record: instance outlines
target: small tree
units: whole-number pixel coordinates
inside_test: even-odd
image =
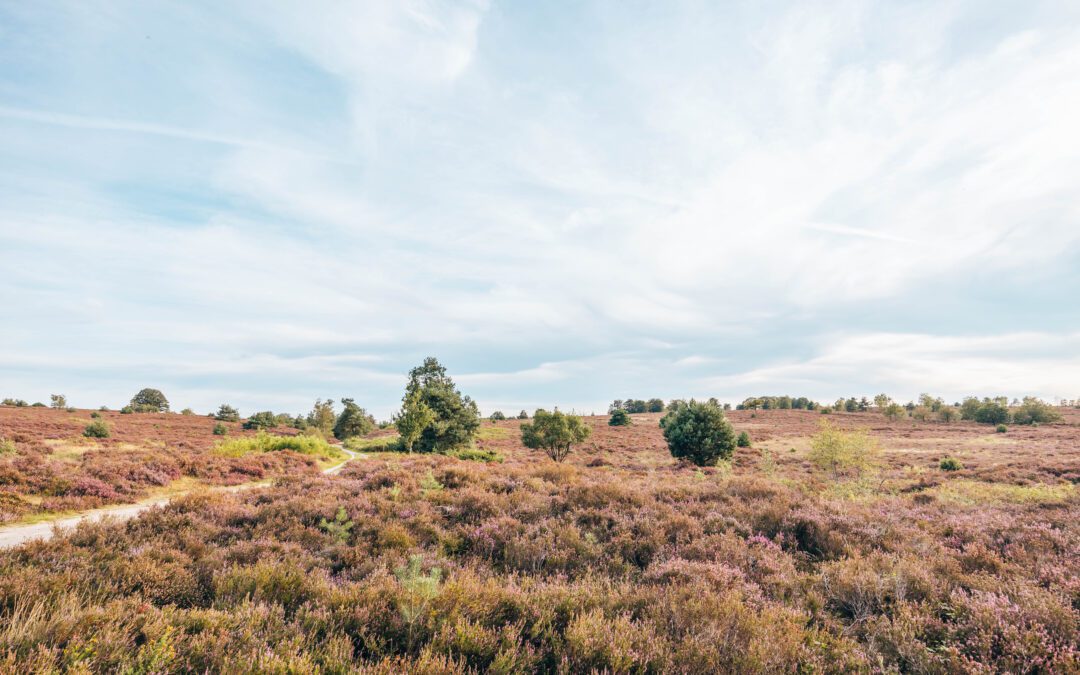
[[[631,425],[632,421],[628,413],[622,409],[617,409],[612,412],[609,421],[609,426],[626,426]]]
[[[448,452],[461,447],[468,446],[480,425],[479,409],[473,400],[459,391],[445,368],[433,357],[427,357],[421,365],[411,370],[406,388],[406,397],[417,394],[436,416],[423,430],[415,446],[421,452]]]
[[[338,417],[333,428],[333,433],[336,438],[343,441],[352,437],[364,436],[375,429],[375,420],[367,411],[359,406],[350,398],[341,399],[343,407],[342,413]]]
[[[573,444],[582,442],[589,436],[591,429],[584,424],[580,417],[563,413],[557,410],[551,413],[539,408],[534,415],[533,421],[521,425],[522,441],[526,447],[543,450],[550,458],[557,462],[562,461],[569,453]]]
[[[732,427],[719,406],[692,401],[683,404],[662,418],[660,424],[672,455],[677,458],[685,458],[700,466],[713,466],[720,460],[730,459],[736,446],[736,438]]]
[[[228,427],[222,422],[217,422],[213,428],[213,435],[223,436],[228,433]]]
[[[849,472],[859,474],[873,466],[879,451],[877,441],[870,436],[865,428],[854,431],[845,431],[833,426],[828,420],[822,420],[818,433],[811,438],[811,450],[808,456],[811,461],[820,468],[831,472],[834,478]]]
[[[222,403],[214,416],[214,418],[219,421],[226,422],[235,422],[239,421],[240,417],[239,411],[230,405]]]
[[[883,408],[882,412],[887,419],[894,421],[905,415],[905,409],[900,405],[894,402],[890,402]]]
[[[522,409],[519,413],[517,417],[518,417],[518,419],[524,420],[529,419],[529,416],[526,410]]]
[[[647,412],[654,413],[664,412],[665,406],[664,401],[658,398],[651,398],[647,403]]]
[[[1048,404],[1038,398],[1032,397],[1025,397],[1019,407],[1013,414],[1013,422],[1020,425],[1035,424],[1046,424],[1056,422],[1062,420],[1062,415]]]
[[[874,404],[876,408],[882,409],[889,405],[893,400],[886,394],[882,393],[874,396]]]
[[[736,443],[738,447],[746,448],[751,447],[751,440],[748,433],[745,431],[743,431],[738,435]]]
[[[494,411],[489,418],[492,422],[498,421],[502,421],[507,419],[505,414],[500,411]]]
[[[938,410],[938,416],[941,421],[946,423],[950,423],[955,420],[958,415],[956,408],[944,405]]]
[[[137,393],[131,400],[130,405],[135,412],[169,412],[169,402],[160,390],[149,388],[144,388]]]
[[[394,419],[394,423],[400,435],[403,444],[407,452],[411,453],[415,444],[421,437],[425,429],[435,422],[435,413],[423,400],[418,391],[406,395],[401,412]]]
[[[67,408],[66,396],[62,394],[50,394],[51,403],[51,407],[57,409],[63,409]]]
[[[987,400],[981,404],[975,412],[974,416],[975,422],[986,424],[1002,424],[1010,422],[1010,415],[1007,407],[999,401]]]
[[[317,399],[312,410],[308,415],[306,420],[309,427],[315,428],[324,436],[329,436],[332,432],[337,419],[333,407],[333,402],[329,399],[325,400]]]

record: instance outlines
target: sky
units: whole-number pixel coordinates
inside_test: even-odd
[[[121,406],[142,386],[162,389],[175,408],[307,411],[315,398],[353,398],[383,419],[398,407],[408,370],[433,354],[485,413],[543,407],[602,413],[613,398],[715,397],[734,402],[751,395],[788,394],[826,400],[885,392],[905,402],[925,391],[955,401],[967,394],[1080,398],[1080,3],[1063,1],[544,2],[371,0],[364,2],[0,0],[0,395],[39,401],[63,392],[73,406]]]

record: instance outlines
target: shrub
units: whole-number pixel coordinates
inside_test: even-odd
[[[579,416],[567,415],[557,410],[551,413],[539,408],[533,416],[533,421],[521,425],[522,443],[529,448],[542,450],[552,459],[557,462],[562,461],[569,453],[573,444],[582,442],[590,435],[591,429],[584,424]]]
[[[240,420],[240,416],[237,409],[227,404],[221,404],[214,416],[216,420],[224,422],[236,422]]]
[[[751,440],[748,433],[745,430],[738,435],[736,443],[737,447],[742,447],[744,448],[751,447]]]
[[[692,400],[663,417],[660,422],[664,437],[668,444],[672,456],[681,459],[685,458],[699,466],[713,466],[720,460],[726,460],[731,457],[736,446],[736,438],[732,427],[719,406]]]
[[[1008,429],[1008,427],[1004,424],[998,424],[996,427],[996,433],[1006,433]]]
[[[90,417],[93,419],[101,419],[102,417],[99,412],[95,412],[97,411],[91,413]]]
[[[358,452],[404,452],[406,449],[401,437],[393,436],[378,437],[380,438],[363,439],[358,437],[354,437],[347,440],[343,444],[347,449]]]
[[[943,406],[938,411],[938,417],[942,422],[949,423],[956,419],[958,414],[955,408],[951,406]]]
[[[354,522],[349,519],[346,511],[343,506],[339,506],[333,520],[329,521],[324,518],[320,519],[319,526],[334,538],[338,543],[347,543],[350,536],[350,532],[354,526]]]
[[[31,405],[31,407],[39,408],[43,408],[47,406],[43,403],[39,402],[36,402]]]
[[[149,388],[144,388],[135,395],[131,400],[130,404],[135,412],[169,412],[169,402],[160,390]]]
[[[963,464],[958,459],[951,457],[945,457],[940,460],[939,467],[941,470],[948,471],[957,471],[963,469]]]
[[[133,414],[135,411],[133,407],[129,405],[121,408],[119,412],[121,413],[119,414]]]
[[[832,413],[832,409],[828,407],[821,407],[820,410],[820,414],[825,415],[831,414]]]
[[[978,407],[974,414],[974,420],[979,423],[988,424],[1004,424],[1010,422],[1010,417],[1008,409],[1005,405],[997,401],[987,400]]]
[[[98,419],[93,421],[85,427],[83,434],[85,437],[96,438],[108,438],[110,435],[110,431],[109,427],[105,421],[101,419]]]
[[[51,407],[57,409],[64,409],[68,407],[67,405],[66,396],[61,394],[50,394],[51,403]]]
[[[658,398],[653,398],[648,401],[646,405],[647,411],[651,413],[656,413],[663,412],[665,408],[664,401]]]
[[[27,401],[20,399],[10,398],[6,398],[0,403],[4,406],[19,407],[28,407]]]
[[[1013,423],[1022,425],[1039,424],[1044,424],[1056,422],[1062,420],[1062,415],[1051,406],[1039,399],[1034,397],[1025,397],[1022,403],[1013,414]]]
[[[479,411],[475,402],[469,397],[461,394],[443,366],[434,357],[427,357],[422,364],[410,371],[404,401],[414,397],[430,409],[434,417],[422,430],[413,447],[421,452],[446,452],[469,445],[480,425]]]
[[[213,430],[213,435],[223,436],[228,433],[228,426],[221,422],[219,422],[214,425]]]
[[[490,421],[502,421],[507,419],[505,414],[500,411],[495,411],[489,416]]]
[[[518,419],[529,419],[529,416],[526,410],[521,410],[518,415]]]
[[[276,416],[270,411],[263,411],[251,415],[243,424],[243,429],[250,429],[263,430],[271,428],[275,428],[278,424]]]
[[[811,450],[808,456],[811,462],[823,470],[829,470],[835,478],[849,471],[858,474],[872,467],[879,450],[876,441],[870,437],[866,428],[853,431],[844,431],[823,420],[818,431],[811,439]]]
[[[632,422],[630,416],[626,410],[620,408],[612,411],[611,416],[608,422],[609,426],[626,426],[631,425]]]
[[[13,440],[0,437],[0,455],[9,454],[16,452],[16,446]]]
[[[339,449],[318,438],[310,436],[274,436],[261,432],[253,437],[236,438],[219,442],[213,449],[216,454],[233,457],[239,457],[251,454],[267,453],[287,450],[307,455],[322,457],[330,459],[340,459],[345,457],[344,453]]]
[[[323,436],[330,436],[333,432],[333,428],[336,423],[337,417],[333,408],[333,402],[329,399],[325,400],[317,399],[311,412],[307,415],[306,422],[308,427],[319,430]]]
[[[344,440],[353,437],[362,437],[375,429],[375,420],[367,411],[359,406],[350,398],[344,398],[340,400],[344,408],[334,424],[333,431],[334,436],[340,440]]]
[[[491,450],[487,450],[471,448],[465,448],[450,453],[450,455],[460,460],[468,461],[491,462],[503,462],[503,457],[498,452]]]
[[[895,402],[888,402],[882,410],[884,416],[888,419],[894,421],[905,415],[905,411],[904,408]]]
[[[194,411],[190,408],[185,408],[181,411],[181,415],[186,416],[192,416],[194,415]]]

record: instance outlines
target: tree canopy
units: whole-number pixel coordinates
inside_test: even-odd
[[[550,458],[557,462],[562,461],[569,453],[573,444],[582,442],[590,436],[591,429],[583,423],[580,417],[563,413],[559,411],[550,412],[539,408],[535,413],[532,421],[521,425],[522,441],[526,447],[543,450]]]

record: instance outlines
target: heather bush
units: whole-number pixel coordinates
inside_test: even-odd
[[[685,458],[699,466],[714,466],[718,461],[730,459],[736,446],[736,439],[733,429],[718,406],[692,400],[667,414],[661,421],[660,425],[672,456],[681,459]]]

